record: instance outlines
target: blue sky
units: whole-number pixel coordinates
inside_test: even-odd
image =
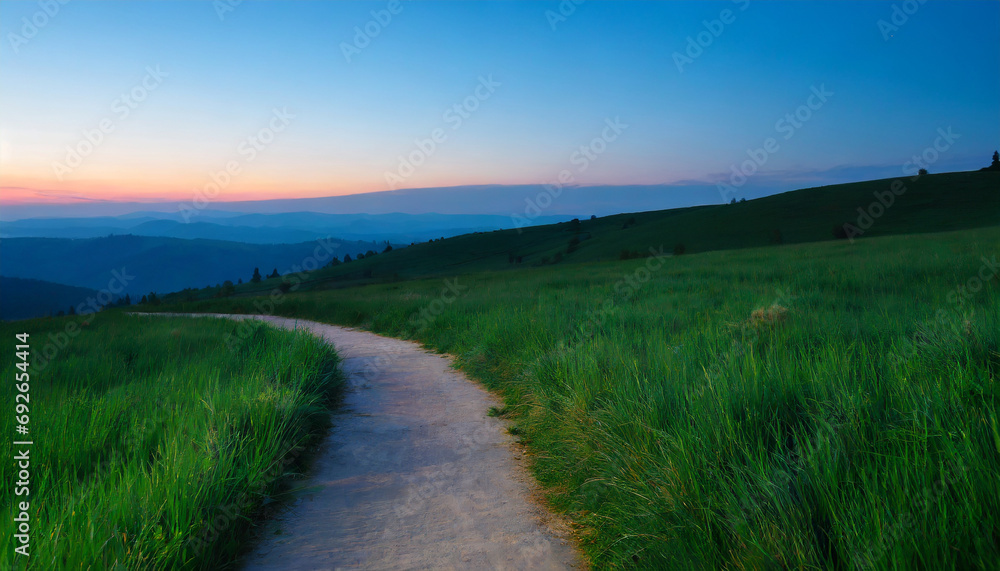
[[[933,145],[941,128],[959,135],[928,167],[933,172],[979,168],[1000,144],[1000,2],[593,2],[294,2],[242,2],[219,15],[220,2],[71,2],[41,19],[42,2],[0,2],[0,183],[7,198],[22,202],[62,200],[173,200],[191,196],[235,160],[239,171],[220,191],[217,200],[323,196],[413,187],[551,183],[568,170],[573,184],[716,184],[772,136],[780,145],[739,191],[751,196],[796,187],[898,175],[906,161]],[[115,99],[135,88],[158,66],[164,76],[126,118],[114,111]],[[815,88],[831,93],[786,140],[775,124],[807,103]],[[250,159],[240,146],[271,124],[276,110],[294,118]],[[105,118],[114,129],[68,170],[69,154]],[[705,45],[678,69],[677,58],[700,33]],[[610,140],[594,142],[615,119],[625,127]],[[25,18],[45,22],[31,38],[24,34]],[[356,30],[367,26],[379,34],[355,45]],[[453,105],[473,102],[459,123]],[[895,9],[897,28],[885,34],[878,21],[892,23]],[[436,129],[441,136],[432,149],[417,142],[432,139]],[[580,159],[580,146],[591,146],[591,159]],[[349,61],[343,45],[354,45]]]

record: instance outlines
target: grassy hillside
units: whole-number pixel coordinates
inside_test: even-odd
[[[60,311],[67,312],[71,306],[75,308],[89,298],[96,299],[99,293],[94,290],[38,280],[13,278],[0,276],[0,320],[15,320],[56,314]]]
[[[799,190],[733,205],[718,205],[620,215],[522,229],[473,234],[408,247],[403,250],[312,272],[297,290],[348,286],[430,276],[517,269],[521,267],[621,259],[624,255],[646,257],[653,246],[671,254],[680,243],[686,253],[832,240],[836,229],[847,223],[858,225],[858,207],[877,215],[859,239],[890,235],[950,231],[1000,224],[1000,172],[959,172],[898,179],[903,186],[892,193],[895,178]],[[268,292],[274,284],[246,285],[236,291],[245,295]],[[890,208],[870,207],[877,199],[875,193],[893,196]],[[216,296],[217,290],[203,292],[202,297]]]
[[[330,346],[310,336],[281,331],[259,324],[236,337],[231,349],[224,340],[238,330],[232,321],[182,319],[99,314],[86,323],[78,316],[0,324],[0,336],[7,344],[0,366],[7,381],[0,391],[11,410],[0,418],[0,429],[7,435],[1,448],[8,461],[0,463],[0,518],[1,569],[63,569],[220,569],[232,567],[253,521],[278,490],[280,479],[301,464],[303,448],[312,444],[328,423],[327,406],[341,388],[337,357]],[[15,333],[30,333],[28,398],[16,401],[28,407],[30,434],[17,438],[15,422]],[[30,501],[31,555],[13,565],[15,501]],[[30,495],[14,495],[18,466],[11,458],[25,447],[13,447],[12,440],[30,439]]]
[[[458,357],[461,367],[506,397],[506,407],[493,413],[509,416],[532,453],[535,474],[545,484],[551,502],[577,520],[585,549],[597,568],[990,569],[1000,560],[1000,392],[1000,227],[964,231],[711,252],[693,255],[518,269],[274,296],[274,313],[355,326],[417,340]],[[797,203],[809,216],[782,219],[788,239],[818,239],[849,212],[848,205],[882,183],[840,189],[788,195],[742,205],[637,215],[637,226],[620,232],[620,218],[581,224],[593,237],[576,259],[606,256],[625,245],[642,251],[684,237],[691,251],[725,244],[706,228],[723,228],[730,236],[765,241],[777,215]],[[872,234],[990,223],[997,203],[982,177],[943,175],[954,187],[907,194],[919,207],[900,203],[873,228]],[[431,256],[385,254],[371,262],[412,261],[414,274],[428,271],[443,260],[458,259],[465,248],[499,238],[478,236],[422,246]],[[262,311],[255,298],[232,298],[183,304],[184,310]],[[456,271],[496,265],[483,245],[481,261],[455,264]],[[536,229],[539,255],[560,228]],[[944,200],[953,207],[924,210]]]

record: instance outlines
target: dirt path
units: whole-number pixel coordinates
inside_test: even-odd
[[[212,315],[234,319],[257,318],[281,327],[307,329],[334,345],[341,357],[350,386],[327,441],[321,447],[307,486],[315,490],[295,501],[285,513],[269,524],[258,547],[246,559],[247,570],[426,569],[571,569],[585,566],[568,536],[568,527],[533,500],[538,492],[503,421],[485,416],[489,407],[500,404],[495,397],[454,369],[447,357],[427,352],[415,343],[379,336],[369,332],[308,321],[266,316]]]

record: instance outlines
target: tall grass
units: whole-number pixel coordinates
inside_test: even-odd
[[[551,503],[572,515],[594,566],[601,568],[687,568],[912,569],[997,568],[1000,557],[1000,419],[997,411],[1000,368],[1000,280],[983,260],[1000,258],[1000,228],[944,234],[907,236],[673,257],[656,271],[645,260],[459,276],[467,291],[420,328],[419,312],[439,299],[442,281],[428,280],[286,296],[277,306],[277,313],[363,327],[420,341],[457,356],[463,368],[504,395],[518,435],[531,446],[535,475],[546,485]],[[233,299],[184,305],[191,310],[255,311],[249,300]]]
[[[302,451],[313,444],[328,422],[327,410],[341,387],[337,356],[330,346],[307,334],[286,332],[257,323],[229,349],[223,339],[237,330],[232,321],[99,314],[44,367],[42,353],[50,335],[60,335],[75,317],[2,324],[0,334],[10,347],[0,357],[4,377],[14,379],[14,334],[27,331],[33,349],[31,375],[31,558],[14,561],[13,508],[15,472],[9,437],[3,444],[5,461],[0,462],[0,511],[4,568],[55,569],[220,569],[232,566],[263,507],[279,492],[282,479],[302,465]],[[13,414],[0,415],[0,433],[14,435]],[[4,402],[14,403],[12,382],[3,384]]]

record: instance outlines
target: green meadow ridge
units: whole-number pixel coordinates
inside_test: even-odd
[[[486,271],[507,271],[527,267],[616,260],[652,255],[650,248],[680,254],[835,240],[852,240],[912,233],[945,232],[1000,224],[1000,172],[960,172],[888,179],[799,190],[740,203],[625,214],[510,230],[481,232],[411,245],[284,279],[297,291],[335,288],[435,276],[447,276]],[[267,280],[259,284],[240,284],[225,295],[263,295],[278,287],[279,281]],[[222,294],[218,287],[167,295],[165,301],[172,302],[214,298]]]
[[[1000,558],[1000,390],[1000,172],[932,174],[903,182],[907,187],[877,216],[878,193],[893,192],[892,179],[811,189],[736,204],[624,215],[512,231],[474,234],[399,249],[313,272],[293,290],[243,288],[227,298],[192,299],[169,296],[171,311],[255,313],[258,292],[268,294],[273,313],[368,329],[386,335],[413,339],[455,356],[461,368],[504,397],[505,407],[490,412],[512,420],[512,432],[528,446],[533,470],[553,507],[570,515],[594,568],[652,568],[993,569]],[[855,224],[864,234],[851,240],[837,230]],[[463,287],[450,294],[442,279]]]

